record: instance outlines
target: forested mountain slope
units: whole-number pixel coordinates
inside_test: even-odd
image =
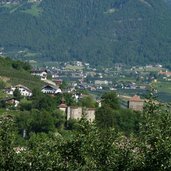
[[[54,60],[66,61],[67,60],[81,60],[95,64],[99,64],[124,63],[132,64],[141,63],[166,63],[171,62],[171,5],[170,0],[107,0],[103,1],[99,0],[61,0],[55,0],[29,1],[23,0],[16,3],[9,4],[9,3],[1,5],[0,10],[0,46],[3,52],[16,58],[33,59],[39,59],[47,61]]]

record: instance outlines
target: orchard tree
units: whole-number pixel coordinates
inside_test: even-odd
[[[90,108],[95,108],[96,107],[96,103],[94,99],[90,96],[87,96],[83,97],[81,100],[80,98],[79,104],[80,106]]]
[[[102,101],[102,105],[105,105],[111,108],[116,110],[120,109],[120,105],[119,100],[116,93],[112,91],[111,92],[107,92],[103,94],[101,98],[102,99],[101,103]]]
[[[6,171],[8,170],[10,171],[15,170],[15,153],[14,149],[15,145],[15,139],[16,135],[14,123],[13,117],[9,115],[5,115],[7,116],[1,116],[0,119],[0,168],[2,171]]]
[[[144,109],[143,115],[143,119],[141,125],[140,137],[140,141],[143,142],[143,152],[145,157],[143,162],[144,164],[143,166],[144,170],[161,170],[159,171],[166,170],[171,170],[171,140],[171,106],[166,105],[156,104],[156,102],[150,99],[146,104],[145,111]]]
[[[103,129],[103,128],[107,128],[114,127],[114,118],[113,116],[115,113],[111,108],[105,105],[104,105],[96,111],[95,115],[96,121],[98,126]]]

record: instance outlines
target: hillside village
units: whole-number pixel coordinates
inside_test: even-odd
[[[84,63],[79,61],[72,61],[74,62],[56,63],[56,66],[45,65],[42,67],[35,66],[29,71],[30,76],[34,77],[40,81],[42,86],[39,86],[41,92],[47,96],[58,97],[60,93],[60,97],[61,99],[56,107],[63,112],[64,112],[67,120],[72,119],[79,119],[83,117],[83,115],[91,122],[95,120],[95,116],[96,108],[101,106],[101,95],[108,91],[115,92],[120,100],[122,108],[126,108],[131,109],[135,111],[142,111],[144,106],[145,100],[144,96],[148,91],[150,87],[150,84],[156,84],[160,82],[170,83],[170,72],[161,65],[157,65],[135,66],[129,67],[121,64],[117,64],[112,68],[107,68],[101,69],[93,67],[88,63]],[[22,85],[20,81],[18,83],[9,87],[5,87],[2,92],[6,94],[6,98],[1,99],[1,103],[6,103],[8,107],[11,105],[17,108],[20,104],[20,100],[15,97],[16,91],[29,102],[29,100],[33,95],[32,88],[31,90],[27,84]],[[80,101],[84,100],[88,97],[92,98],[96,105],[92,107],[91,106],[87,107],[80,105]],[[63,93],[69,94],[73,100],[75,104],[66,104],[67,99],[61,96]],[[159,90],[155,89],[155,93],[157,94]]]
[[[44,94],[44,98],[48,97],[52,97],[53,101],[55,99],[59,102],[55,102],[57,109],[64,113],[67,121],[74,119],[78,120],[84,117],[88,119],[92,123],[95,119],[95,113],[98,107],[102,107],[101,100],[101,95],[107,92],[115,92],[120,100],[121,106],[123,108],[127,108],[136,111],[142,111],[144,106],[145,101],[144,97],[142,100],[142,95],[137,93],[139,91],[146,92],[149,83],[155,81],[157,78],[152,75],[142,73],[137,71],[141,67],[137,68],[133,67],[123,70],[125,66],[118,64],[113,68],[108,68],[100,70],[93,67],[91,67],[89,63],[83,63],[79,61],[73,61],[75,62],[60,63],[60,67],[56,66],[33,67],[29,72],[30,79],[36,79],[35,82],[41,82],[40,87],[39,85],[40,92]],[[15,108],[18,109],[22,106],[28,110],[30,104],[31,105],[35,90],[26,83],[23,84],[18,80],[17,84],[11,84],[9,87],[6,82],[3,90],[1,87],[1,94],[4,94],[0,100],[1,107],[5,108],[7,110]],[[18,67],[23,64],[16,61],[12,66],[16,70],[18,70]],[[130,94],[124,94],[128,90],[134,91]],[[140,77],[142,79],[146,79],[146,81],[136,81]],[[1,75],[1,82],[3,82],[4,75]],[[117,81],[116,82],[115,78],[122,79]],[[164,75],[160,77],[164,80]],[[161,69],[162,66],[156,66]],[[161,75],[165,74],[162,71]],[[71,102],[68,102],[69,98]]]

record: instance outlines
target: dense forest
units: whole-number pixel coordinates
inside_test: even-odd
[[[171,10],[170,1],[160,0],[109,0],[105,1],[95,0],[74,0],[70,1],[64,0],[44,0],[40,2],[29,3],[24,0],[17,4],[9,4],[1,5],[0,10],[0,45],[2,52],[7,54],[13,57],[31,60],[34,59],[44,61],[55,61],[80,60],[96,64],[108,65],[114,63],[138,64],[151,63],[167,63],[171,61],[170,55],[171,53],[170,45],[171,41]]]

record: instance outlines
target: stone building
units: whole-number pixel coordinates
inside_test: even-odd
[[[94,108],[90,108],[74,107],[68,107],[67,110],[67,120],[71,119],[75,119],[78,120],[82,118],[83,117],[85,117],[88,121],[93,122],[95,119],[95,110]]]
[[[95,109],[93,108],[86,108],[84,114],[85,112],[85,117],[88,121],[93,122],[95,119]]]
[[[59,109],[65,113],[66,113],[67,109],[67,105],[65,103],[61,103],[58,107]]]
[[[65,114],[67,111],[67,105],[66,105],[64,97],[62,97],[61,104],[58,106],[59,110],[63,111]]]
[[[136,96],[131,97],[128,102],[128,108],[133,110],[136,111],[142,111],[144,106],[144,100],[139,97],[140,96],[134,95]]]
[[[67,120],[72,119],[81,119],[82,117],[83,111],[82,107],[68,107],[67,110]]]

